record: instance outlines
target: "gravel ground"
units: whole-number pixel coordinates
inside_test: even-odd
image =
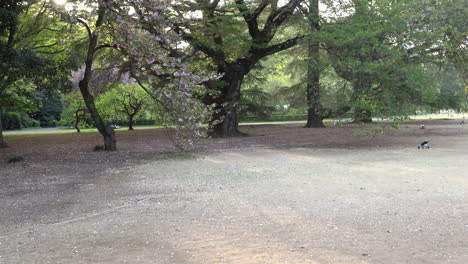
[[[455,121],[427,121],[425,130],[416,129],[419,124],[411,124],[407,129],[374,137],[356,137],[356,127],[318,129],[303,129],[298,125],[258,126],[243,127],[252,137],[231,139],[213,139],[200,146],[194,153],[195,159],[161,158],[160,153],[173,150],[166,139],[153,139],[155,131],[138,131],[119,134],[120,151],[108,155],[89,151],[88,142],[100,141],[94,134],[10,138],[11,149],[0,150],[0,161],[11,155],[24,155],[27,162],[15,164],[0,163],[0,263],[117,263],[200,264],[223,263],[247,264],[284,263],[435,263],[468,263],[468,163],[468,127],[458,126]],[[416,143],[427,138],[434,142],[429,150],[416,150]]]

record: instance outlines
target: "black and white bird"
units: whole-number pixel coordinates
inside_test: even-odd
[[[465,124],[465,121],[463,120],[458,124],[463,125]]]
[[[425,129],[425,125],[421,125],[420,128],[421,129]]]
[[[425,148],[429,149],[430,148],[429,143],[429,141],[423,141],[418,147],[418,149],[427,149]]]

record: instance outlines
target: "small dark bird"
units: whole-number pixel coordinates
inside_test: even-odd
[[[421,125],[420,128],[421,129],[425,129],[425,125]]]
[[[423,141],[418,147],[418,149],[425,149],[425,148],[429,149],[430,147],[428,143],[430,142],[428,141]]]
[[[458,124],[463,125],[465,124],[465,121],[463,120]]]

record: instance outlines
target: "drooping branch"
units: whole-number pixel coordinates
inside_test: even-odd
[[[84,26],[87,32],[89,40],[90,39],[92,38],[92,32],[88,24],[83,20],[79,18],[77,18],[77,21]]]

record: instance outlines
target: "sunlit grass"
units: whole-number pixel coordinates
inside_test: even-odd
[[[15,140],[19,138],[25,138],[33,136],[43,135],[62,134],[70,134],[77,133],[75,129],[71,128],[54,128],[46,129],[30,128],[28,129],[17,130],[11,131],[5,131],[3,132],[5,136],[8,140]],[[468,117],[468,113],[455,113],[451,114],[438,114],[416,115],[409,116],[410,120],[431,119],[460,119],[466,116]],[[269,121],[247,122],[243,122],[239,125],[263,125],[286,124],[302,124],[306,122],[306,120],[301,120],[297,121]],[[135,130],[162,128],[160,125],[147,125],[145,126],[134,126]],[[348,122],[352,120],[348,118],[349,119],[325,119],[324,122],[327,123],[344,122]],[[99,132],[94,128],[84,128],[86,129],[81,129],[81,133],[94,133]],[[119,133],[124,132],[129,132],[128,127],[122,127],[115,130]]]

